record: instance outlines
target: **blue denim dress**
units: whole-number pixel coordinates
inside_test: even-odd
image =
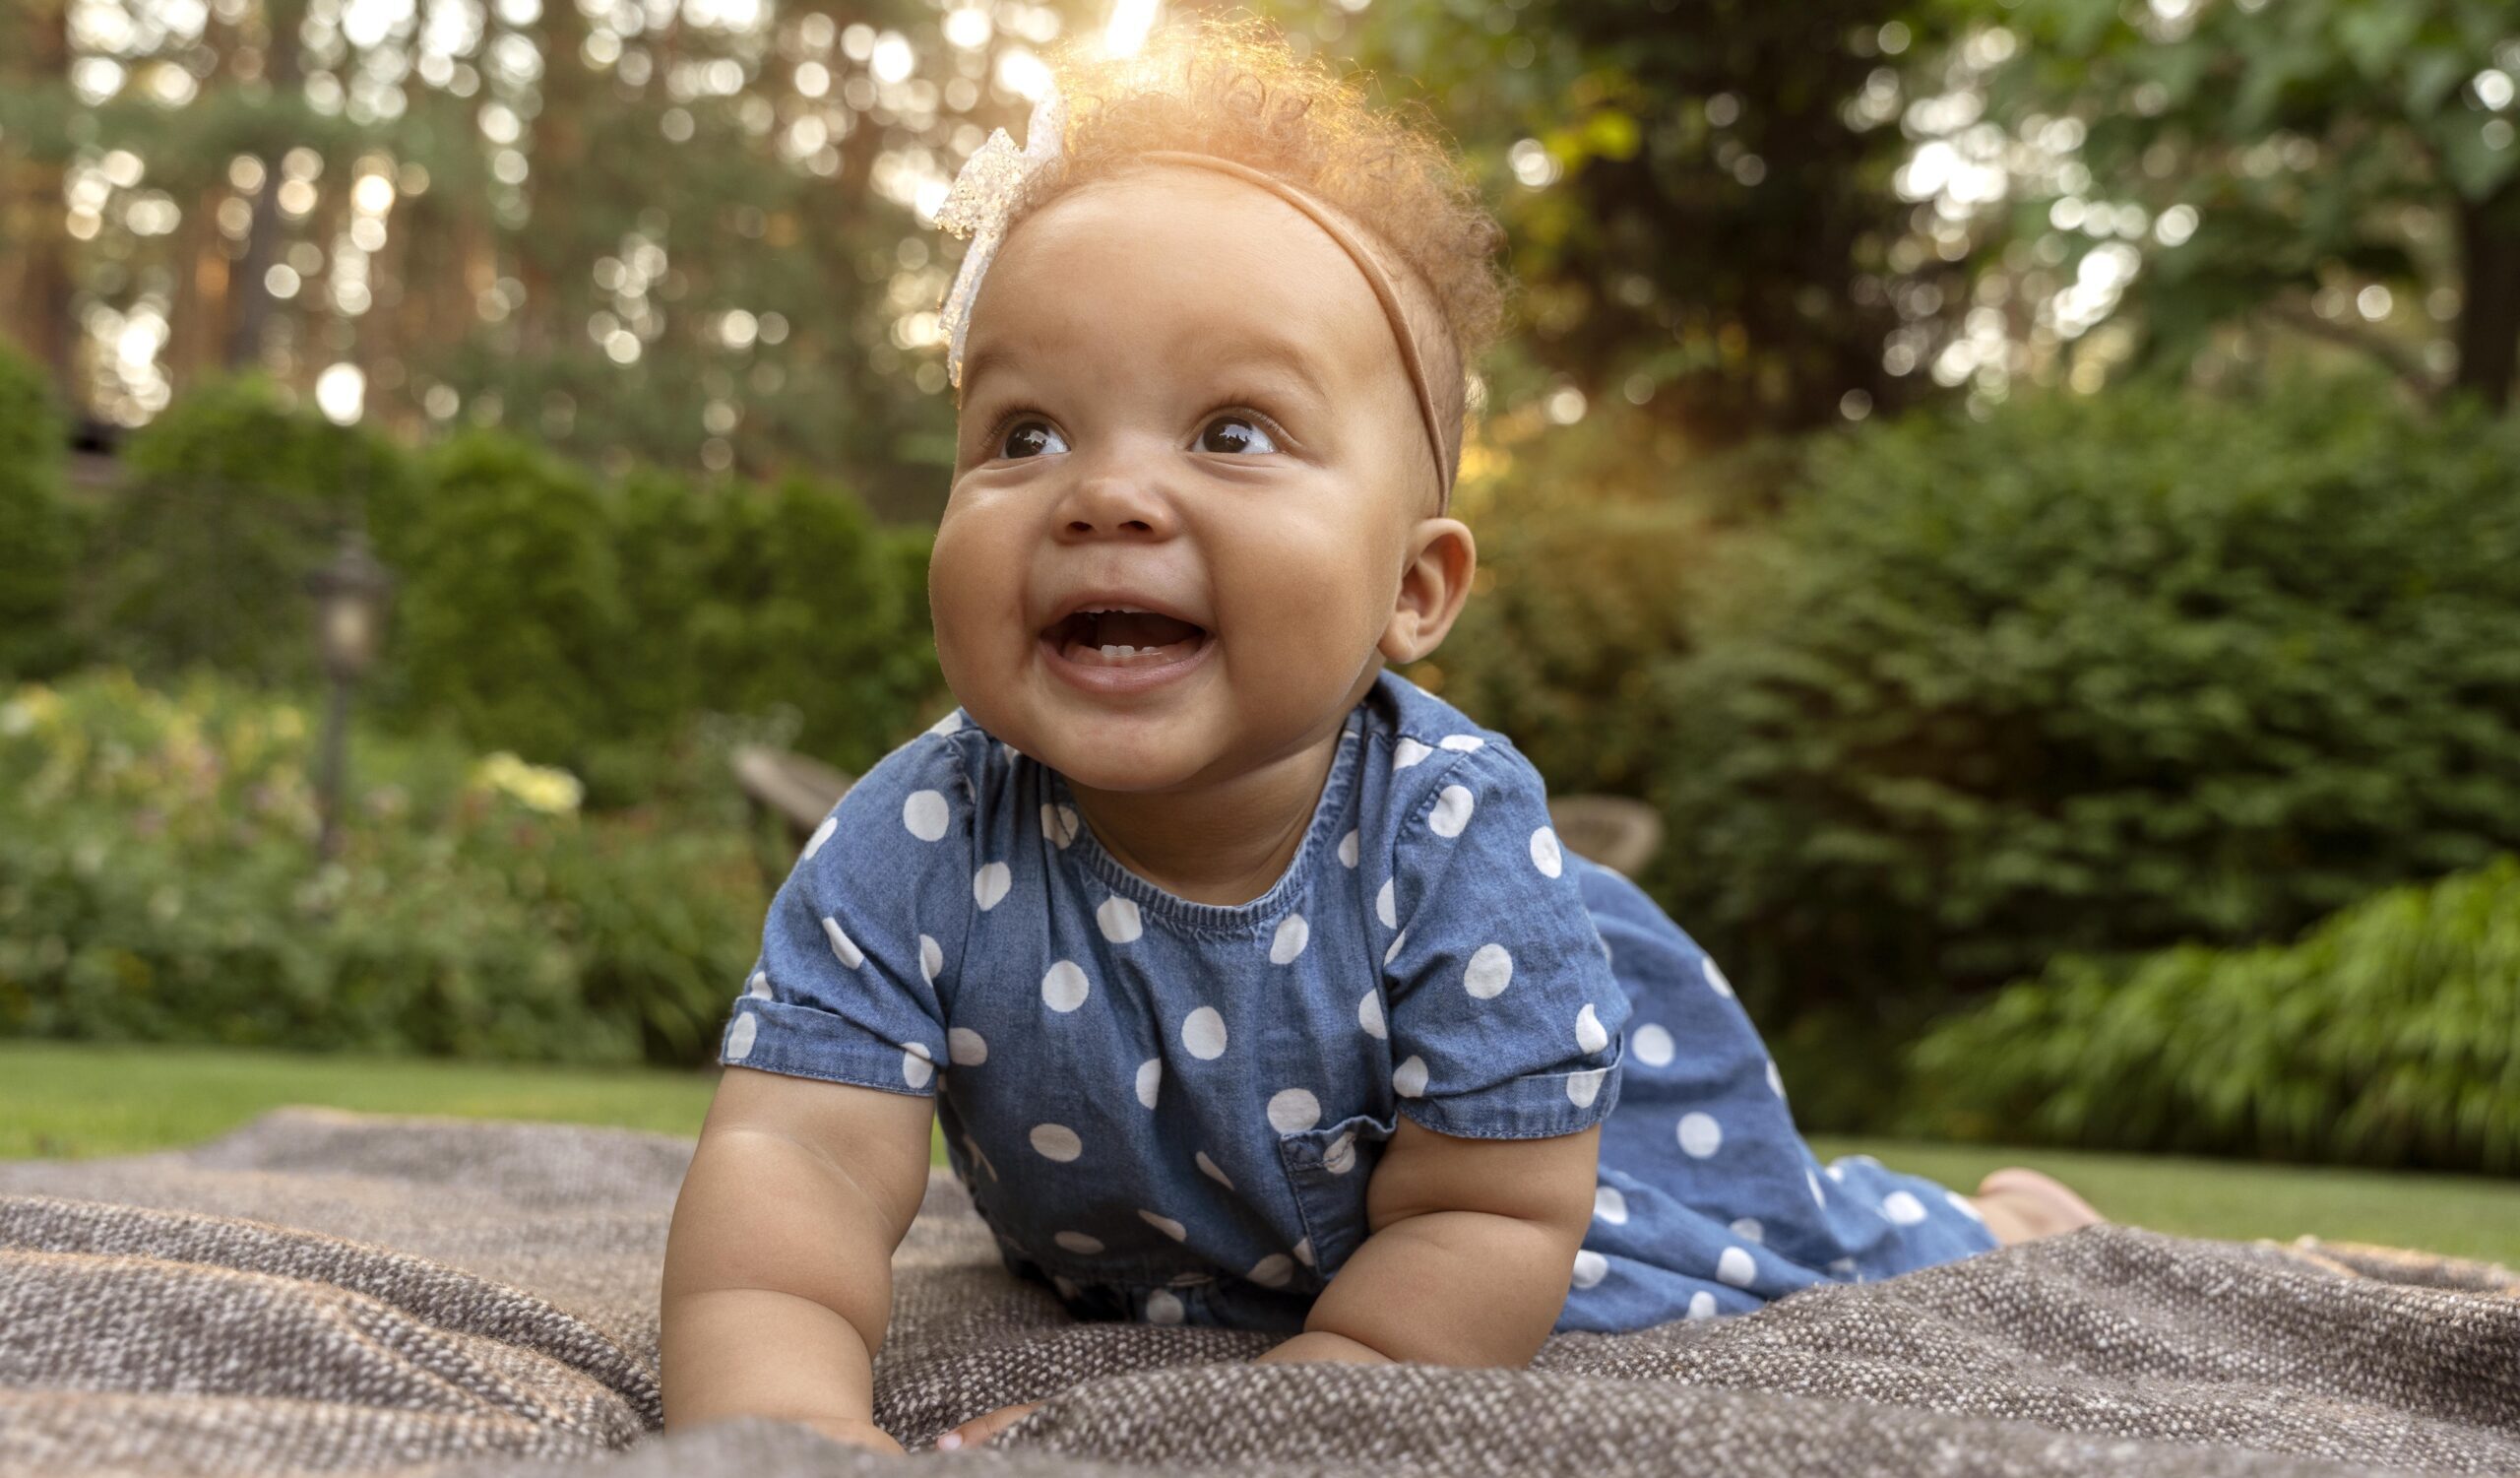
[[[1059,774],[985,735],[958,711],[867,771],[815,832],[770,908],[761,955],[722,1038],[721,1063],[936,1098],[949,1158],[1017,1274],[1049,1282],[1078,1317],[1299,1330],[1310,1303],[1368,1235],[1365,1189],[1399,1115],[1457,1137],[1546,1137],[1604,1123],[1595,1209],[1557,1327],[1608,1331],[1743,1311],[1817,1281],[1876,1278],[1988,1250],[1995,1242],[1961,1197],[1860,1156],[1822,1167],[1795,1131],[1774,1063],[1716,965],[1632,883],[1565,850],[1550,828],[1542,778],[1505,739],[1389,672],[1350,715],[1300,851],[1267,894],[1235,907],[1189,902],[1137,877],[1098,845]]]

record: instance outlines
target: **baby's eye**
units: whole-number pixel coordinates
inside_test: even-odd
[[[1199,443],[1201,450],[1214,453],[1275,452],[1280,449],[1255,420],[1243,416],[1222,416],[1210,422],[1203,432]]]
[[[999,455],[1008,458],[1026,458],[1070,450],[1062,437],[1044,421],[1026,420],[1009,429],[1004,438]]]

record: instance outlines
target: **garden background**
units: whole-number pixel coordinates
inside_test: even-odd
[[[1465,620],[1414,679],[1517,738],[1557,791],[1639,797],[1667,825],[1648,890],[1721,959],[1773,1042],[1802,1125],[1955,1178],[2033,1144],[2113,1214],[2181,1231],[2315,1231],[2520,1257],[2520,17],[2502,0],[1339,0],[1255,7],[1457,139],[1508,229],[1515,328],[1481,369],[1459,499],[1483,562]],[[727,755],[766,742],[856,771],[948,709],[926,626],[925,552],[952,452],[937,306],[958,252],[929,224],[959,162],[1040,91],[1042,48],[1080,31],[1125,47],[1161,15],[1142,0],[0,0],[0,1153],[97,1153],[201,1138],[276,1101],[586,1117],[695,1130],[719,1030],[753,959],[769,883]],[[314,856],[324,687],[306,580],[355,528],[395,579],[376,663],[356,685],[340,855]],[[2071,1157],[2077,1149],[2435,1174],[2426,1180]]]

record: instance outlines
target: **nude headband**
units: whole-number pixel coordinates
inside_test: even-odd
[[[974,237],[943,306],[940,321],[948,336],[948,377],[959,390],[971,307],[988,267],[1017,215],[1039,197],[1063,169],[1065,104],[1055,90],[1037,103],[1027,126],[1027,142],[1020,152],[1001,128],[967,161],[935,218],[939,226],[954,235]],[[1147,161],[1194,165],[1226,173],[1271,191],[1311,219],[1346,251],[1367,280],[1389,322],[1414,389],[1438,477],[1439,510],[1448,507],[1455,467],[1440,432],[1441,419],[1418,349],[1390,274],[1330,205],[1306,189],[1243,163],[1213,155],[1182,151],[1155,151],[1136,157]]]

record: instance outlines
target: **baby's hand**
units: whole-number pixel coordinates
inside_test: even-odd
[[[939,1436],[935,1442],[935,1448],[948,1451],[982,1445],[998,1433],[1038,1409],[1039,1402],[1006,1406],[967,1422]]]

